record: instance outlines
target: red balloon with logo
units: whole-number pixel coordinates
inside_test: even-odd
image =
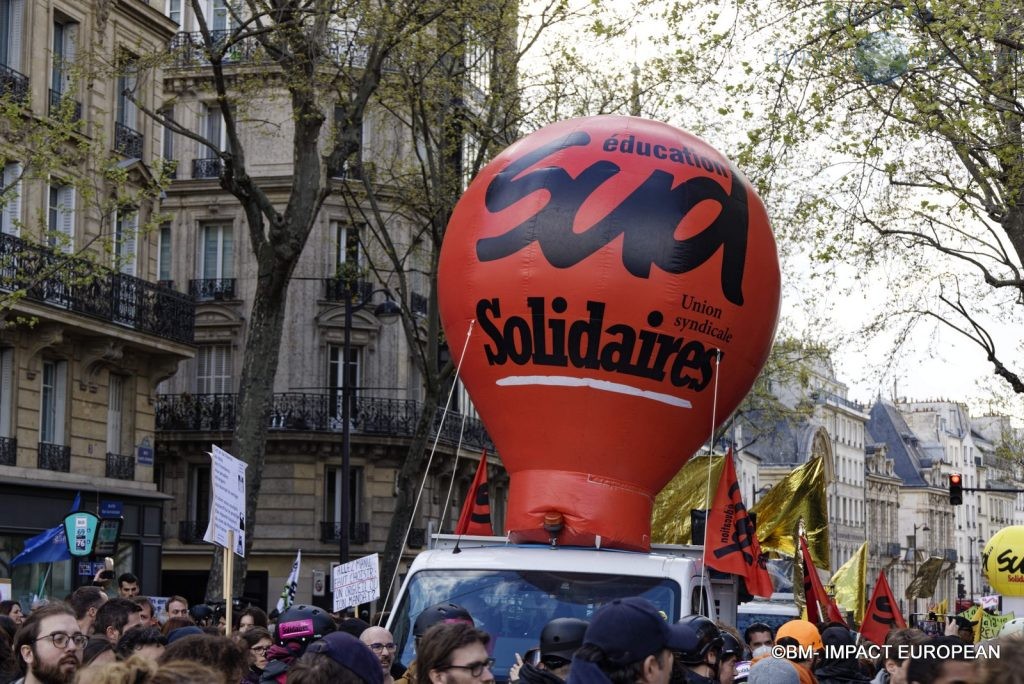
[[[460,375],[511,477],[506,521],[512,540],[648,550],[652,499],[747,394],[768,355],[778,317],[780,277],[776,247],[763,204],[746,179],[721,154],[697,137],[665,124],[633,117],[603,116],[558,122],[507,147],[475,178],[455,208],[441,252],[438,277],[442,324],[456,360],[466,344]]]

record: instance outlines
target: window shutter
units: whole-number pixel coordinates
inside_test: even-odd
[[[217,351],[217,364],[216,373],[218,386],[217,393],[225,393],[230,391],[231,387],[230,377],[231,373],[230,345],[218,345],[216,349]]]
[[[202,279],[214,279],[218,277],[218,228],[215,226],[205,226],[203,230],[202,275]]]
[[[5,204],[3,208],[3,232],[12,235],[20,235],[21,211],[21,178],[22,168],[21,163],[7,163],[4,168],[3,179],[3,185],[6,190],[5,197]]]
[[[69,185],[59,186],[57,195],[58,205],[58,229],[66,238],[64,245],[64,251],[69,253],[74,251],[75,205],[76,195],[74,187]]]
[[[129,217],[123,218],[118,225],[120,228],[118,238],[121,244],[120,255],[122,260],[120,266],[120,272],[132,276],[136,275],[136,237],[138,217],[137,213]]]
[[[120,376],[111,374],[109,378],[108,392],[107,453],[120,454],[121,448],[122,421],[123,409],[123,380]]]
[[[7,59],[7,65],[16,71],[22,72],[22,61],[21,57],[22,49],[22,36],[24,29],[24,0],[11,0],[10,5],[10,38]]]
[[[67,395],[67,370],[68,366],[66,361],[59,361],[54,364],[55,375],[54,382],[54,428],[53,443],[63,445],[65,441],[65,414]]]
[[[221,249],[221,260],[219,277],[224,278],[233,278],[233,239],[232,228],[229,224],[221,227],[222,242]]]
[[[11,436],[13,388],[13,348],[0,348],[0,436],[7,437]]]
[[[159,234],[158,267],[158,280],[171,280],[171,260],[172,252],[170,224],[163,224],[160,228]]]
[[[63,93],[72,93],[71,74],[72,70],[70,67],[74,64],[76,57],[76,46],[78,35],[78,25],[74,23],[65,24],[64,33],[64,51],[61,69],[63,81],[61,91]]]

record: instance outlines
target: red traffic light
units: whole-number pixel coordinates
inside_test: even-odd
[[[949,484],[949,496],[951,505],[961,505],[963,500],[962,479],[962,475],[958,473],[949,474],[948,480]]]

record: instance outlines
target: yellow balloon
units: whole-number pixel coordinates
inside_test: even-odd
[[[993,589],[1005,596],[1024,596],[1024,526],[1017,525],[1004,528],[997,532],[988,542],[984,548],[981,558],[982,570]]]

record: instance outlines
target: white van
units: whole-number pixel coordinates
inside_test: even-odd
[[[771,598],[756,597],[751,601],[740,604],[737,610],[737,617],[736,626],[741,635],[744,635],[746,628],[755,623],[763,623],[769,625],[773,631],[786,622],[799,618],[801,613],[794,600],[793,593],[773,593]]]
[[[461,537],[456,553],[454,536],[438,534],[434,540],[434,548],[418,555],[410,568],[387,624],[398,645],[397,659],[406,665],[414,659],[412,627],[420,612],[431,605],[449,601],[468,609],[478,627],[489,633],[493,639],[496,681],[506,681],[516,655],[537,647],[541,629],[549,620],[559,617],[575,617],[588,620],[600,605],[618,597],[643,596],[660,608],[672,623],[695,612],[732,622],[735,616],[736,584],[732,576],[715,573],[715,578],[703,574],[702,546],[658,546],[649,554],[603,549],[511,544],[501,537]]]

